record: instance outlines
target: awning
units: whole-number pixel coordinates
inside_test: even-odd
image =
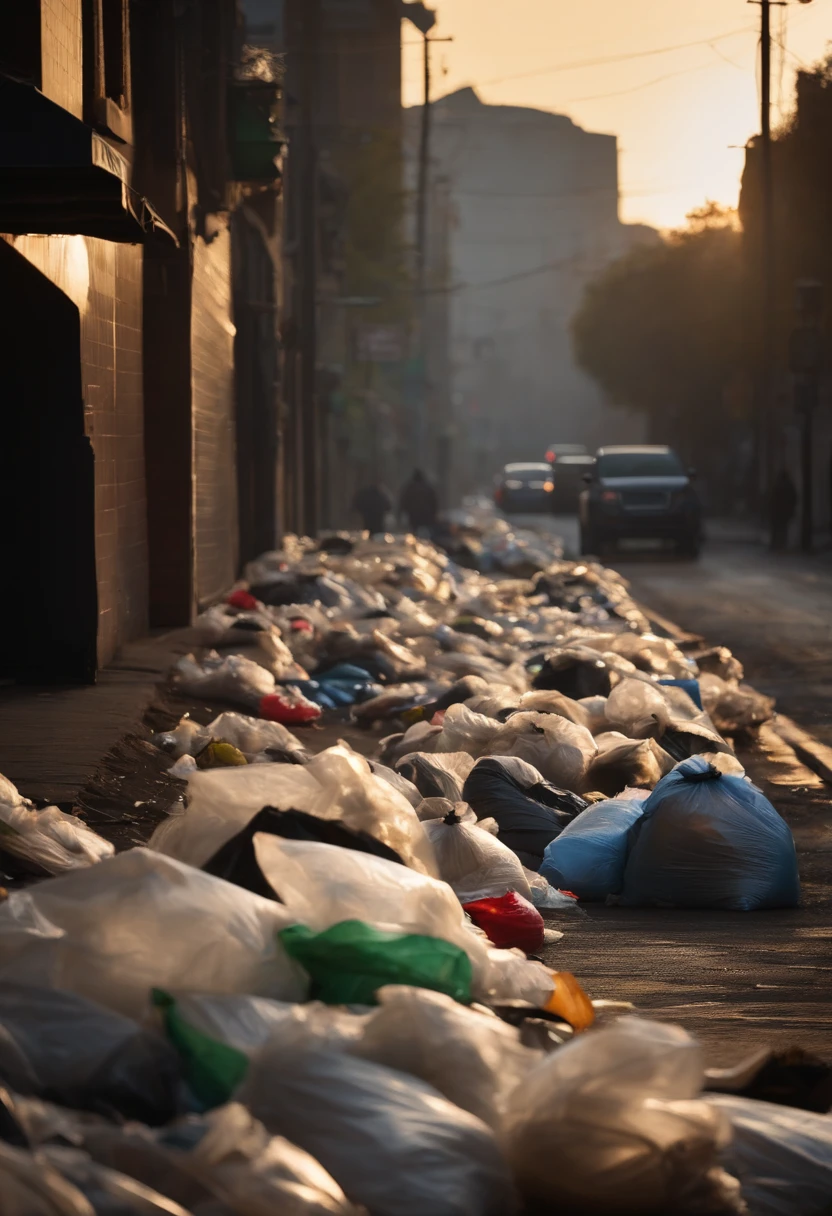
[[[178,244],[177,237],[145,199],[129,185],[129,168],[124,158],[92,129],[31,86],[0,76],[0,231],[12,234],[81,234],[124,243],[140,243],[157,234]]]

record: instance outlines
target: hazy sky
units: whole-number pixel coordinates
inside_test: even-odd
[[[486,102],[526,105],[569,115],[584,128],[618,135],[622,219],[668,226],[684,223],[685,213],[709,199],[735,205],[746,139],[758,130],[758,6],[739,0],[519,0],[427,0],[440,16],[432,35],[455,39],[431,48],[436,96],[471,83]],[[788,111],[796,68],[821,58],[832,38],[832,0],[792,1],[786,8],[773,8],[773,122]],[[421,103],[421,39],[407,22],[403,27],[404,102],[409,105]]]

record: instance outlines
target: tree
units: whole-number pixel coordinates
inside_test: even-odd
[[[742,240],[734,212],[711,203],[689,214],[687,228],[671,233],[657,245],[637,247],[612,264],[589,286],[572,326],[577,361],[604,389],[612,402],[646,415],[652,441],[673,443],[708,476],[713,488],[718,484],[724,462],[718,450],[727,431],[740,427],[749,406],[742,385],[745,359]]]

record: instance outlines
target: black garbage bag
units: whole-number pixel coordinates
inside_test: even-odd
[[[309,586],[315,582],[314,577],[306,576],[294,573],[276,574],[263,583],[255,584],[249,588],[251,594],[263,603],[275,606],[284,606],[309,602]]]
[[[543,779],[536,769],[517,757],[488,757],[480,760],[474,765],[463,787],[462,797],[473,809],[478,819],[494,818],[498,825],[498,838],[515,852],[525,866],[535,871],[539,870],[546,846],[557,837],[565,826],[588,805],[581,797],[569,791],[561,790]]]
[[[143,1028],[131,1019],[70,992],[6,982],[0,986],[0,1082],[18,1093],[69,1107],[159,1126],[179,1115],[180,1067],[177,1053],[163,1037]]]
[[[277,895],[263,874],[257,862],[253,841],[255,834],[263,832],[289,839],[321,842],[364,852],[402,864],[402,860],[396,852],[365,832],[352,830],[339,821],[322,819],[302,811],[291,809],[282,811],[268,806],[261,809],[245,827],[221,847],[202,867],[203,871],[240,886],[256,894],[279,902]]]
[[[347,555],[351,553],[355,546],[355,541],[347,532],[336,532],[322,536],[318,543],[318,550],[332,554]]]
[[[543,657],[542,665],[532,680],[533,688],[543,690],[556,690],[576,701],[592,696],[608,696],[612,687],[610,666],[598,652],[589,648],[577,646],[550,652]]]

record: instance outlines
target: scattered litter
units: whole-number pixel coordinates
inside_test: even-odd
[[[524,1209],[604,1216],[818,1216],[832,1193],[831,1069],[799,1050],[758,1052],[733,1068],[703,1072],[701,1048],[682,1028],[639,1019],[628,1001],[592,998],[576,976],[539,958],[577,928],[588,944],[593,923],[580,901],[747,910],[795,905],[800,891],[789,827],[746,777],[729,739],[753,734],[771,715],[774,703],[745,684],[741,663],[724,647],[696,650],[655,634],[618,574],[595,563],[567,561],[556,538],[510,525],[476,502],[449,519],[445,551],[423,539],[338,533],[316,540],[291,536],[252,563],[224,600],[199,615],[166,690],[180,705],[151,740],[180,795],[146,846],[119,852],[75,815],[29,802],[0,776],[0,860],[9,879],[0,908],[0,1205],[11,1216],[506,1216]],[[162,806],[154,794],[134,800],[133,809]]]

